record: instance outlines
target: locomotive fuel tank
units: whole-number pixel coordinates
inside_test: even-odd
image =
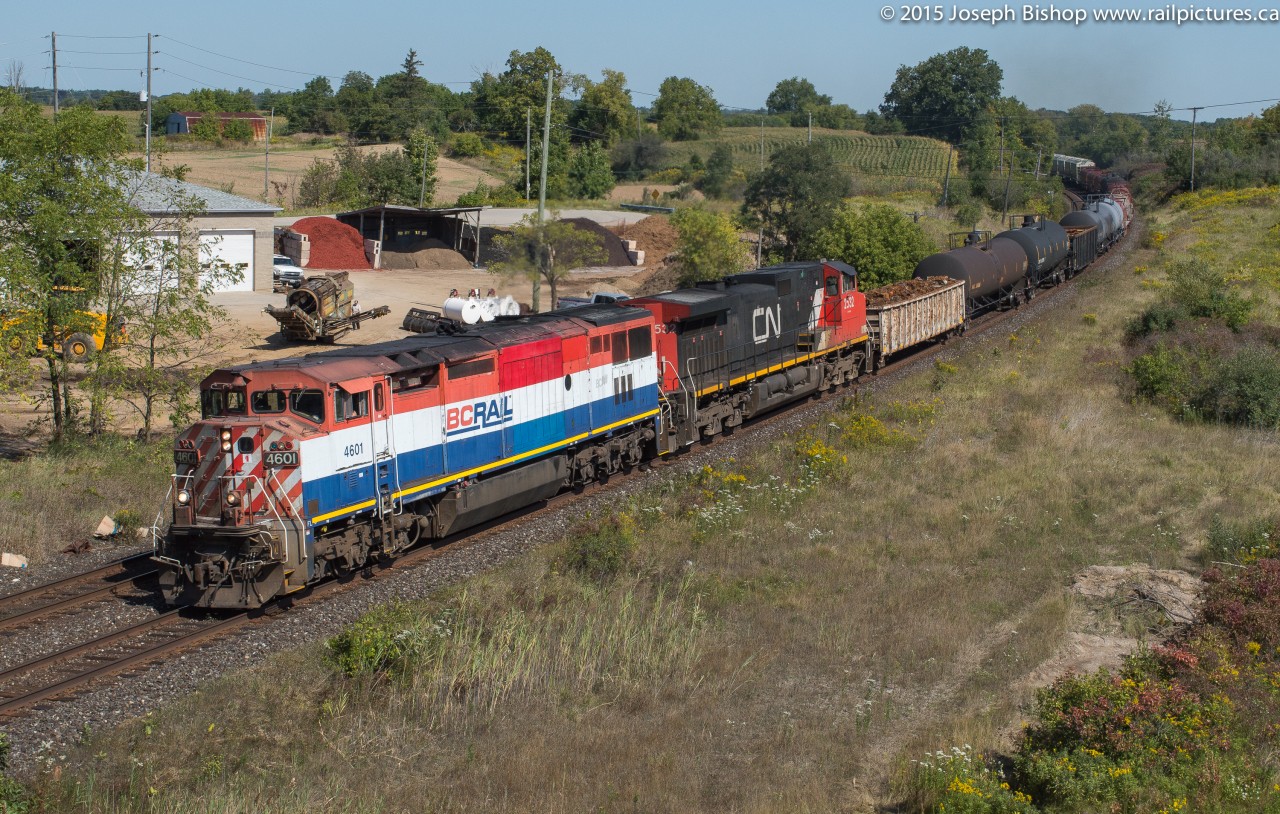
[[[988,300],[1021,281],[1027,273],[1028,255],[1019,243],[1004,237],[997,237],[983,240],[980,233],[974,232],[965,237],[966,245],[944,252],[934,254],[921,261],[913,274],[914,278],[948,277],[966,282],[966,297],[969,301]]]
[[[1026,253],[1028,264],[1028,275],[1037,283],[1044,274],[1057,267],[1066,256],[1069,247],[1067,233],[1060,224],[1036,215],[1024,215],[1021,226],[998,234],[997,238],[1006,238],[1017,242]]]

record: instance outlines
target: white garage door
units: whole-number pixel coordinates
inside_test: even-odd
[[[202,231],[200,236],[202,265],[215,260],[241,272],[238,280],[223,279],[216,287],[215,291],[252,291],[254,287],[254,233],[251,229],[242,231]]]

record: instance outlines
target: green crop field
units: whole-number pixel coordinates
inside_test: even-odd
[[[840,165],[846,168],[857,178],[881,178],[904,185],[941,183],[946,174],[949,157],[955,170],[955,160],[945,142],[916,136],[877,136],[858,131],[829,130],[814,128],[812,141],[825,145]],[[727,128],[711,139],[671,144],[672,154],[682,165],[695,152],[705,160],[720,143],[732,147],[735,163],[740,166],[759,166],[761,155],[761,130],[749,128]],[[774,128],[764,128],[764,145],[765,157],[784,146],[806,143],[807,128]]]

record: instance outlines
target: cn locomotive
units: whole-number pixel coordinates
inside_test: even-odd
[[[208,608],[253,609],[337,574],[359,570],[426,540],[437,540],[577,486],[601,480],[728,430],[789,402],[845,385],[878,368],[890,353],[962,332],[971,313],[1021,297],[1078,271],[1119,237],[1114,229],[1103,234],[1100,212],[1085,210],[1086,227],[1026,218],[1018,228],[924,259],[915,274],[929,283],[869,305],[853,267],[834,261],[797,262],[768,267],[645,298],[511,317],[465,328],[441,317],[438,333],[218,369],[200,384],[202,418],[175,438],[170,524],[154,545],[165,601]]]

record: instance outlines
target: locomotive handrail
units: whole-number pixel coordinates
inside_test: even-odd
[[[281,562],[285,563],[289,562],[289,537],[288,530],[283,520],[277,511],[266,490],[258,476],[250,474],[243,474],[239,475],[230,474],[220,476],[220,480],[230,482],[235,489],[235,479],[239,478],[242,485],[247,484],[256,484],[264,494],[264,502],[277,523],[283,532],[283,538],[284,550]],[[251,491],[250,499],[245,502],[251,504]],[[253,512],[250,508],[250,518]],[[251,525],[261,525],[256,522]]]
[[[290,497],[287,491],[277,479],[279,471],[273,468],[271,477],[274,482],[278,492],[284,496],[290,508],[292,509],[295,521],[300,521],[301,516],[301,512],[298,506]],[[288,557],[288,526],[283,519],[278,519],[279,524],[285,537],[285,560],[287,563]],[[300,534],[298,549],[301,553],[303,549],[303,541]],[[270,506],[270,499],[268,503]]]

